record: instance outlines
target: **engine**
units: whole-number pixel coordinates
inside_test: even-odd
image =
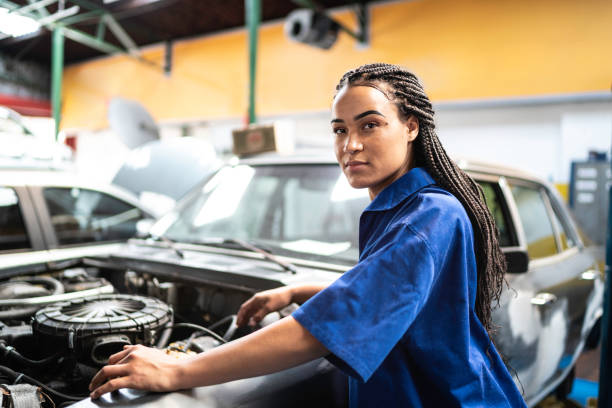
[[[88,397],[87,387],[92,377],[108,360],[109,356],[123,349],[125,345],[141,344],[161,348],[178,357],[205,351],[220,344],[248,333],[250,329],[238,329],[235,324],[235,315],[241,304],[254,293],[246,288],[232,288],[177,281],[161,282],[155,277],[131,271],[106,271],[93,267],[81,266],[40,275],[14,278],[0,282],[0,387],[10,388],[19,383],[28,384],[39,393],[41,405],[65,404]]]

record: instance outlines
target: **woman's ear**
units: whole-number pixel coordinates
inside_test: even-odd
[[[418,135],[419,131],[419,123],[417,117],[412,114],[406,119],[405,123],[406,131],[408,142],[411,142],[415,140]]]

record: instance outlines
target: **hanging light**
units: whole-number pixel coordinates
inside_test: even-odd
[[[4,36],[1,35],[16,37],[26,35],[38,31],[40,28],[40,24],[33,19],[28,17],[12,13],[7,8],[0,7],[0,38]]]

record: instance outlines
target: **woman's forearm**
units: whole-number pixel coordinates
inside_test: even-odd
[[[177,379],[179,384],[177,388],[189,388],[197,386],[210,385],[267,374],[290,368],[328,354],[327,349],[292,317],[289,316],[254,333],[206,352],[186,362],[178,368]]]
[[[313,296],[322,290],[326,288],[329,284],[303,284],[299,285],[291,286],[292,301],[296,303],[301,304],[305,302]]]

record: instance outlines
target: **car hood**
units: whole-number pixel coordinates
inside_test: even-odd
[[[138,272],[146,272],[164,278],[171,279],[180,278],[202,283],[213,283],[229,287],[247,288],[257,291],[303,282],[332,282],[340,276],[341,269],[349,269],[331,264],[308,262],[309,266],[299,265],[300,259],[281,258],[286,261],[295,263],[297,273],[293,274],[275,263],[265,259],[260,254],[239,250],[213,247],[202,245],[188,245],[176,244],[176,248],[184,254],[182,259],[173,249],[162,243],[148,243],[143,240],[132,240],[107,257],[99,258],[99,261],[109,263],[114,268],[130,269]]]

